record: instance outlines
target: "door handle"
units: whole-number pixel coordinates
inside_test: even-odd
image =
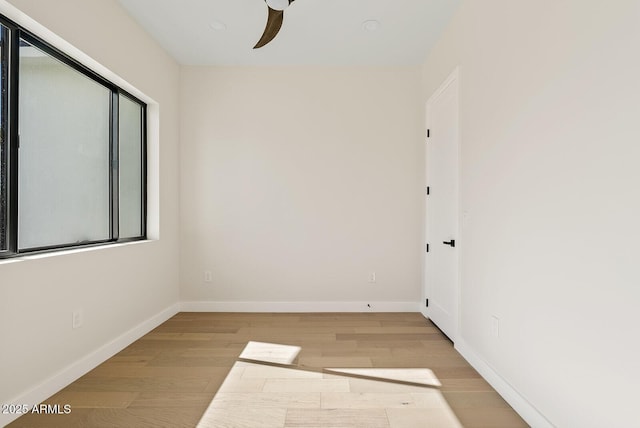
[[[456,240],[452,239],[449,241],[443,241],[443,244],[448,245],[452,247],[455,247],[455,241]]]

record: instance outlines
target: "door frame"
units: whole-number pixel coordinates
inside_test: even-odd
[[[428,200],[427,189],[429,185],[428,164],[429,156],[427,131],[430,127],[430,112],[431,106],[451,84],[457,84],[457,112],[458,116],[457,125],[457,160],[456,205],[457,217],[456,228],[453,232],[456,236],[457,261],[456,265],[457,273],[454,285],[455,303],[454,330],[449,338],[455,343],[459,335],[461,323],[461,264],[464,241],[462,235],[461,194],[460,190],[461,176],[461,156],[460,101],[460,67],[456,66],[448,76],[429,97],[425,105],[425,141],[424,164],[425,168],[424,181],[424,205],[423,228],[424,245],[422,249],[423,253],[423,298],[420,305],[422,314],[429,319],[430,309],[425,304],[425,300],[429,298],[431,292],[427,274],[429,268],[428,261],[429,253],[426,252],[425,244],[436,245],[437,243],[430,243],[428,233]]]

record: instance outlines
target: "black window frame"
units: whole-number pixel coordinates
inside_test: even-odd
[[[142,133],[141,138],[141,188],[142,192],[141,199],[141,226],[142,236],[138,237],[120,238],[118,234],[117,242],[128,242],[140,240],[147,238],[147,145],[147,104],[141,101],[136,97],[123,89],[119,89],[119,93],[115,94],[115,98],[122,96],[140,105],[141,109],[141,129]],[[119,226],[119,205],[116,197],[116,203],[113,213]],[[115,174],[118,180],[115,184],[117,189],[115,193],[117,195],[119,191],[119,175]],[[115,115],[115,119],[119,122],[119,111]],[[116,123],[115,129],[120,129]],[[119,98],[116,102],[119,104]],[[118,136],[119,130],[116,134]],[[116,146],[119,148],[119,144]]]
[[[120,87],[31,32],[0,14],[0,24],[7,29],[8,40],[2,39],[7,53],[7,61],[2,64],[7,85],[5,93],[0,93],[2,104],[8,108],[4,112],[6,119],[4,126],[8,138],[6,148],[6,250],[0,249],[0,259],[36,254],[61,251],[70,249],[92,247],[143,240],[147,239],[147,104],[129,92]],[[19,218],[18,205],[19,115],[19,82],[20,50],[21,40],[40,50],[104,87],[110,91],[109,126],[109,201],[109,239],[22,249],[18,247],[18,226]],[[141,162],[140,169],[141,191],[141,235],[133,237],[119,238],[119,99],[121,95],[141,106]]]
[[[8,116],[10,98],[9,93],[9,82],[10,76],[9,72],[10,46],[9,40],[10,29],[5,26],[0,31],[2,34],[0,42],[1,47],[0,64],[2,78],[0,82],[0,101],[2,114],[0,117],[0,128],[3,132],[0,142],[4,146],[0,152],[0,187],[0,196],[5,202],[4,209],[0,209],[0,227],[4,227],[4,239],[0,241],[0,256],[9,250],[9,223],[10,213],[8,201],[10,194],[8,185],[10,172],[9,159],[10,142],[9,127],[9,114]]]

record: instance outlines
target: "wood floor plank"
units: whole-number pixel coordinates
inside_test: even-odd
[[[129,404],[128,408],[156,408],[195,407],[199,409],[208,405],[213,398],[214,394],[210,392],[198,393],[184,393],[186,392],[177,393],[172,391],[166,392],[160,392],[153,391],[149,392],[142,392]]]
[[[455,378],[457,379],[440,379],[443,385],[442,385],[441,389],[443,392],[464,391],[495,391],[483,378],[461,379]]]
[[[350,392],[361,393],[409,393],[413,392],[417,393],[421,393],[425,391],[425,386],[412,385],[382,381],[360,378],[349,378]]]
[[[458,391],[446,391],[442,394],[450,405],[460,409],[463,408],[510,408],[509,404],[495,391],[466,391],[462,392]]]
[[[97,377],[85,378],[83,377],[66,388],[71,391],[90,392],[100,391],[98,392],[114,391],[125,392],[158,391],[195,392],[203,392],[210,380],[202,377],[143,377],[139,378],[121,377]]]
[[[441,379],[462,379],[481,378],[480,374],[476,370],[471,367],[467,366],[468,367],[442,367],[434,368],[433,370],[437,377]]]
[[[180,356],[161,354],[147,363],[147,367],[229,367],[236,361],[236,357],[190,357]]]
[[[419,340],[423,341],[428,340],[440,340],[442,336],[440,333],[405,333],[401,334],[387,333],[382,333],[378,334],[372,333],[356,333],[352,334],[344,333],[336,334],[336,340],[356,340],[360,342],[373,341],[378,342],[383,341],[387,342],[404,341],[410,341]]]
[[[323,377],[322,379],[266,379],[262,391],[265,392],[349,392],[350,390],[349,379],[345,378],[339,379],[327,379]]]
[[[237,358],[241,354],[242,350],[242,346],[231,346],[223,348],[201,348],[181,350],[179,356],[186,358],[199,358],[222,357],[226,357]]]
[[[285,428],[343,428],[347,427],[354,428],[389,428],[389,423],[384,409],[368,409],[364,410],[358,409],[293,409],[288,411],[286,417]]]
[[[357,341],[358,347],[363,348],[379,347],[387,349],[428,349],[428,345],[426,345],[420,341],[414,340],[407,340],[399,339],[392,342],[382,339],[376,340],[375,338],[371,338],[365,341]]]
[[[339,349],[322,349],[316,354],[313,356],[330,357],[364,357],[371,358],[392,357],[392,351],[388,348],[356,348],[351,350]]]
[[[139,392],[98,392],[94,391],[86,392],[81,392],[64,390],[51,397],[45,402],[48,404],[60,404],[73,403],[73,409],[84,408],[126,408],[138,397]]]
[[[435,327],[431,327],[424,325],[426,326],[391,326],[369,327],[353,327],[353,334],[424,334],[432,334],[437,333],[437,329]],[[347,334],[350,332],[346,332]]]
[[[455,415],[448,409],[388,409],[386,410],[390,425],[390,428],[461,428],[463,427]]]
[[[211,402],[210,407],[227,409],[244,408],[287,408],[291,409],[302,408],[313,408],[320,409],[321,393],[313,393],[307,392],[294,394],[296,398],[292,399],[292,394],[279,392],[237,393],[224,393],[220,392],[215,395],[215,400]]]
[[[529,427],[511,408],[483,408],[467,408],[457,409],[456,414],[462,425],[466,428],[512,428]]]
[[[116,367],[109,365],[102,365],[84,376],[85,379],[96,378],[114,377],[121,378],[159,378],[163,377],[184,378],[201,378],[217,376],[226,376],[229,369],[226,367],[205,367],[183,366],[161,367],[148,366],[140,367],[122,366]]]
[[[372,358],[360,356],[346,356],[328,357],[324,356],[314,357],[307,357],[301,356],[299,359],[299,365],[303,367],[317,368],[321,369],[325,367],[373,367]]]
[[[138,355],[118,355],[111,358],[108,362],[111,365],[130,366],[134,366],[141,367],[146,365],[150,361],[154,359],[157,355],[157,353],[152,354]]]
[[[210,409],[198,424],[198,428],[284,428],[287,409],[283,408],[261,409],[239,407],[230,409],[226,408],[216,408]]]
[[[104,428],[125,427],[148,428],[168,427],[177,428],[191,428],[195,427],[202,414],[202,410],[195,408],[151,408],[147,409],[75,409],[68,415],[40,415],[30,414],[22,417],[8,426],[14,427],[18,426],[32,428]]]
[[[406,368],[427,366],[432,369],[437,368],[450,367],[448,368],[459,367],[468,367],[468,363],[460,356],[455,354],[449,355],[436,356],[425,354],[426,355],[404,358],[400,363],[397,358],[380,357],[372,358],[373,366],[376,367],[399,367]]]
[[[425,389],[421,392],[401,393],[350,393],[332,392],[322,393],[322,409],[359,409],[404,408],[439,408],[442,404],[442,397],[438,391]]]
[[[99,409],[90,413],[86,421],[85,427],[125,427],[148,428],[166,427],[185,428],[191,428],[195,426],[200,418],[202,413],[200,409],[196,407],[182,407],[160,408],[130,408],[118,411],[111,409]]]
[[[318,372],[303,370],[296,370],[280,367],[257,365],[250,365],[252,366],[246,367],[242,375],[243,379],[267,378],[288,379],[322,379],[322,373]]]
[[[215,337],[213,333],[196,333],[190,332],[188,333],[184,332],[176,333],[156,332],[152,332],[139,339],[142,340],[191,340],[198,340],[211,341]]]
[[[266,380],[265,378],[239,379],[227,378],[217,390],[218,392],[233,393],[261,392],[263,392],[264,387]]]
[[[284,364],[287,365],[293,364],[296,360],[301,349],[300,347],[280,344],[267,343],[263,342],[250,341],[240,354],[240,358],[270,363]]]

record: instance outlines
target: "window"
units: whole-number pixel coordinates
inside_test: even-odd
[[[109,204],[110,170],[110,90],[92,79],[21,39],[19,57],[19,132],[20,138],[18,177],[18,249],[40,248],[70,244],[103,241],[110,239]]]
[[[31,252],[140,239],[146,238],[146,134],[146,105],[142,102],[26,31],[7,21],[0,32],[2,99],[0,106],[0,162],[0,258]]]

